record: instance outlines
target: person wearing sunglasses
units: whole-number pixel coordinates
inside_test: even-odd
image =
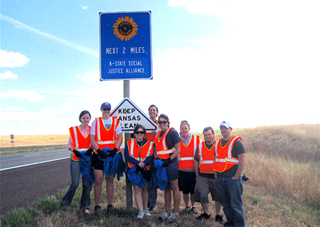
[[[148,186],[151,179],[151,172],[149,166],[153,159],[153,143],[145,138],[146,130],[144,126],[138,124],[134,130],[134,134],[135,138],[131,138],[131,139],[127,141],[124,152],[125,158],[128,164],[128,172],[130,172],[131,168],[134,168],[136,173],[141,172],[140,176],[145,180],[145,185],[141,185],[136,183],[131,180],[135,193],[135,199],[139,212],[137,218],[141,219],[145,216],[151,216],[148,207]],[[138,177],[137,173],[134,177]]]
[[[102,191],[102,186],[104,175],[104,163],[101,159],[106,158],[107,154],[103,151],[103,148],[109,148],[108,155],[113,157],[120,152],[120,147],[123,141],[123,136],[121,127],[120,120],[117,119],[111,116],[111,104],[107,102],[103,102],[101,106],[102,117],[97,118],[92,122],[90,135],[92,147],[95,151],[93,152],[92,161],[92,166],[94,167],[95,183],[94,189],[95,201],[96,204],[95,209],[95,214],[100,217],[101,213],[101,209],[100,202]],[[106,178],[106,182],[107,184],[106,189],[108,201],[108,209],[113,208],[114,182],[114,174]]]
[[[195,206],[194,195],[194,190],[196,182],[196,177],[194,167],[194,155],[196,149],[200,143],[200,137],[197,135],[193,135],[190,131],[190,124],[185,120],[181,121],[180,128],[180,137],[181,141],[180,144],[179,165],[179,188],[183,193],[183,199],[186,207],[185,210],[186,213],[192,212],[193,213],[198,213]],[[188,205],[190,200],[191,206]]]
[[[164,220],[168,218],[172,221],[174,221],[179,218],[180,193],[178,185],[178,156],[180,152],[180,140],[178,132],[174,128],[170,128],[169,116],[162,114],[158,117],[159,126],[161,130],[157,133],[155,141],[156,152],[155,153],[157,158],[163,161],[162,167],[166,167],[167,177],[168,175],[169,180],[168,184],[164,191],[165,201],[165,212],[160,216],[160,220]],[[174,206],[174,211],[170,215],[171,207],[171,191],[173,192]]]
[[[79,184],[80,176],[81,171],[82,171],[79,159],[84,155],[91,156],[93,151],[91,148],[89,132],[90,134],[90,128],[89,123],[91,119],[90,111],[85,110],[80,113],[79,117],[79,121],[81,122],[80,126],[74,126],[69,128],[69,133],[70,135],[67,147],[71,152],[71,160],[70,164],[71,178],[71,184],[67,192],[63,198],[61,204],[62,207],[69,206],[73,199],[75,193]],[[89,215],[91,186],[91,182],[82,175],[82,189],[81,204],[80,206],[86,216],[88,213]]]

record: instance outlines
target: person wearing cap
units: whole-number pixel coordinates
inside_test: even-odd
[[[245,148],[241,138],[237,136],[231,136],[232,128],[228,121],[223,121],[220,123],[220,127],[222,138],[216,141],[215,148],[215,155],[216,157],[213,166],[215,172],[216,178],[216,185],[218,189],[220,201],[227,219],[224,225],[229,226],[241,227],[245,226],[245,219],[242,199],[243,185],[243,181],[241,173],[244,167],[245,161]]]
[[[62,207],[70,205],[73,199],[75,193],[79,184],[80,176],[81,171],[82,171],[79,159],[84,155],[91,156],[92,152],[89,133],[90,133],[90,128],[89,123],[91,119],[91,115],[89,111],[85,110],[80,113],[79,117],[79,121],[81,122],[80,126],[74,126],[69,128],[69,138],[67,146],[71,153],[70,171],[71,173],[71,184],[68,190],[62,200],[61,205]],[[91,186],[91,182],[82,175],[82,193],[80,207],[85,215],[89,214]]]
[[[122,129],[119,120],[111,116],[111,106],[109,102],[104,102],[101,106],[102,117],[97,118],[92,122],[90,135],[92,147],[95,151],[93,152],[92,161],[92,166],[94,167],[95,183],[94,189],[95,201],[96,204],[95,209],[95,214],[99,217],[101,213],[100,198],[101,200],[103,177],[104,179],[104,162],[100,159],[106,158],[107,155],[114,156],[120,152],[120,147],[123,141]],[[109,176],[111,177],[106,177],[106,182],[107,184],[106,188],[108,201],[108,209],[113,208],[114,182],[114,175]],[[105,153],[103,148],[109,148],[108,154]]]
[[[154,213],[157,201],[157,188],[151,187],[151,184],[149,184],[149,196],[148,205],[150,213]],[[157,125],[159,125],[157,120],[158,112],[158,108],[156,105],[152,104],[148,109],[148,113],[151,120]],[[145,138],[152,142],[154,141],[157,133],[160,130],[158,126],[157,128],[158,129],[151,132],[147,132],[144,138]],[[156,169],[154,167],[154,162],[151,162],[150,167],[153,176],[154,176],[156,172],[155,173]]]
[[[210,219],[209,208],[209,203],[208,194],[210,193],[212,198],[215,202],[215,210],[216,212],[215,221],[223,225],[223,220],[221,214],[221,208],[218,191],[215,182],[215,177],[213,169],[214,153],[215,143],[214,134],[214,130],[211,126],[204,128],[203,133],[205,141],[201,142],[197,148],[195,153],[194,160],[194,166],[196,177],[196,181],[194,197],[195,201],[201,203],[203,211],[201,215],[196,218],[199,220],[206,219]]]
[[[194,167],[194,157],[196,149],[200,143],[200,137],[197,135],[193,135],[190,131],[190,124],[185,120],[181,121],[180,128],[180,137],[181,141],[180,143],[179,166],[179,188],[183,193],[183,199],[186,207],[185,212],[198,213],[195,206],[194,195],[194,190],[196,181],[196,177]],[[190,200],[191,206],[188,205]]]
[[[166,188],[164,192],[165,200],[165,211],[159,218],[160,220],[164,220],[168,218],[172,221],[178,220],[179,216],[180,194],[178,183],[178,156],[180,152],[180,139],[178,133],[174,128],[170,127],[169,117],[165,114],[161,114],[158,119],[159,125],[161,129],[156,136],[155,142],[155,146],[156,152],[153,154],[164,163],[161,166],[166,168],[166,173],[168,177],[169,181]],[[173,192],[174,206],[173,213],[170,214],[171,210],[171,197],[172,199],[171,191]]]

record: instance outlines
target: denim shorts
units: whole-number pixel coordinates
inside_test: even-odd
[[[179,177],[179,170],[178,161],[171,163],[167,166],[166,172],[169,179],[169,181],[177,180]]]

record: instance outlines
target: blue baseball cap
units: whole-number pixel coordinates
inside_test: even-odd
[[[105,103],[102,103],[101,108],[101,110],[105,108],[109,108],[111,111],[111,104],[107,102],[103,102]]]

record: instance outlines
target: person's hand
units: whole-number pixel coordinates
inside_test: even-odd
[[[137,165],[139,165],[139,167],[143,169],[146,165],[144,164],[146,163],[141,162]]]
[[[112,155],[112,157],[117,153],[118,149],[118,148],[115,148],[109,151],[111,157]]]
[[[79,157],[77,158],[81,157],[81,155],[79,151],[75,149],[74,148],[73,153],[77,156],[75,157]]]
[[[93,151],[93,149],[91,148],[87,150],[85,154],[86,155],[91,156]]]
[[[162,167],[166,167],[172,162],[171,158],[166,159],[162,160],[163,162]]]
[[[104,152],[99,149],[97,149],[97,150],[99,157],[103,159],[107,157],[108,155]]]

